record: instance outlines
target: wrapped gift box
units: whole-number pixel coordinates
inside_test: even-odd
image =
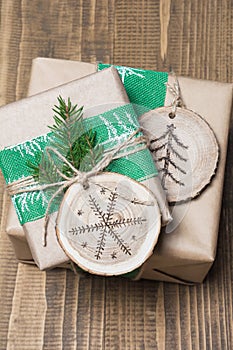
[[[188,282],[202,282],[215,258],[217,242],[222,192],[227,144],[232,98],[232,85],[208,81],[179,77],[179,81],[185,105],[190,109],[195,111],[204,117],[213,129],[219,142],[221,154],[217,174],[208,188],[197,198],[189,203],[170,208],[175,219],[160,236],[159,242],[155,249],[153,254],[144,265],[140,273],[141,278],[183,283]],[[88,74],[97,68],[95,64],[86,64],[84,69],[83,63],[59,60],[39,58],[34,61],[31,81],[29,92],[33,93],[59,84],[63,81],[67,82],[71,76],[75,78],[83,73]],[[15,216],[11,213],[8,224],[8,231],[14,238],[18,236],[20,227]],[[168,105],[171,101],[172,97],[167,90],[164,104]],[[168,82],[172,83],[174,78],[169,75]],[[76,66],[75,75],[71,74]],[[42,71],[45,79],[41,78]],[[40,81],[36,80],[40,76]]]
[[[69,96],[72,101],[77,101],[80,105],[84,105],[84,118],[88,118],[102,114],[99,119],[108,117],[105,112],[114,110],[114,123],[116,123],[117,113],[116,108],[124,105],[125,111],[121,115],[128,115],[124,119],[128,122],[121,130],[134,130],[136,124],[134,124],[135,113],[129,103],[127,95],[115,68],[112,67],[103,71],[74,81],[23,100],[8,105],[1,108],[0,112],[1,116],[1,129],[5,136],[1,138],[0,148],[5,149],[1,154],[3,174],[9,183],[15,179],[9,166],[9,156],[12,163],[12,169],[17,167],[16,162],[17,152],[21,153],[30,154],[30,146],[26,143],[34,138],[33,144],[35,148],[41,148],[37,144],[44,141],[43,135],[48,132],[47,125],[52,124],[51,118],[53,105],[56,101],[57,96],[62,95],[66,100]],[[24,197],[15,200],[17,212],[23,226],[33,259],[41,270],[55,267],[70,261],[57,241],[55,230],[55,225],[56,213],[52,214],[49,222],[47,246],[43,247],[41,242],[44,219],[37,210],[34,216],[34,208],[27,209],[28,205],[24,205]],[[126,158],[129,163],[135,158],[141,157],[141,168],[140,172],[146,176],[138,180],[155,193],[161,209],[162,219],[165,223],[170,220],[170,214],[164,199],[165,197],[159,180],[156,176],[155,169],[149,150],[145,150],[145,154],[137,157],[135,154]],[[31,257],[21,233],[11,227],[8,231],[12,240],[16,244],[15,235],[12,231],[17,232],[18,242],[16,249],[18,257],[21,249],[27,249],[21,255],[20,260],[29,260]],[[27,211],[27,219],[22,219],[24,211]],[[131,169],[129,175],[136,179],[133,174],[135,170]],[[121,172],[127,171],[127,165]],[[17,128],[13,128],[13,126],[17,125]],[[10,220],[15,219],[11,216]],[[40,136],[41,140],[37,141]],[[135,120],[138,126],[138,121]]]

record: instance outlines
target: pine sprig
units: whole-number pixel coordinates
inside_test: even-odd
[[[72,106],[70,99],[69,97],[67,105],[65,101],[60,95],[58,98],[59,106],[55,105],[53,109],[54,113],[54,125],[48,128],[53,132],[53,136],[51,140],[51,146],[56,148],[64,157],[67,157],[71,164],[75,166],[75,151],[74,146],[78,139],[83,136],[84,130],[82,120],[82,115],[83,107],[77,108],[77,105]]]
[[[54,124],[48,128],[53,132],[48,145],[54,148],[76,168],[82,171],[89,171],[99,162],[103,154],[103,150],[101,146],[95,145],[96,141],[96,133],[91,130],[86,131],[83,121],[83,107],[78,108],[77,104],[73,106],[69,97],[67,103],[65,101],[60,95],[58,98],[58,105],[55,105],[53,109],[54,113]],[[35,158],[35,163],[27,163],[35,180],[41,183],[52,183],[60,181],[61,179],[55,168],[57,168],[64,174],[69,177],[74,176],[73,172],[68,165],[62,162],[56,155],[52,155],[52,163],[45,152]]]
[[[56,182],[60,181],[60,175],[57,173],[56,168],[54,163],[53,165],[47,157],[37,154],[35,158],[36,164],[32,163],[33,162],[28,162],[28,166],[30,167],[31,173],[35,180],[40,183],[49,183]]]

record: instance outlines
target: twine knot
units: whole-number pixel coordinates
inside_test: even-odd
[[[166,83],[165,84],[170,92],[172,93],[173,97],[172,103],[171,104],[172,110],[169,114],[169,116],[171,119],[175,118],[177,109],[177,107],[184,107],[184,103],[182,99],[181,94],[179,82],[175,74],[175,73],[172,72],[173,75],[175,79],[175,81],[173,85]]]
[[[84,172],[80,174],[77,179],[76,182],[79,182],[83,187],[85,189],[89,188],[88,178],[87,173],[84,173]]]

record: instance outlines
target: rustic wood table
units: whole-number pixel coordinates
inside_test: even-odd
[[[70,271],[59,269],[41,273],[34,267],[17,263],[10,243],[5,232],[7,206],[9,199],[6,194],[1,175],[0,198],[1,236],[0,245],[0,349],[32,350],[116,349],[185,349],[229,350],[233,348],[232,321],[232,298],[233,196],[232,173],[233,155],[232,150],[233,132],[231,128],[216,262],[204,283],[193,286],[187,286],[151,281],[132,282],[126,279],[89,277],[79,278]],[[32,59],[39,56],[77,60],[89,62],[100,61],[157,70],[174,70],[177,74],[232,83],[233,58],[232,53],[232,2],[225,0],[157,0],[84,0],[1,0],[1,24],[0,47],[1,56],[0,77],[1,105],[26,97]]]

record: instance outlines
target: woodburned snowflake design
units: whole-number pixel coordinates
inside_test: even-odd
[[[131,255],[131,249],[130,244],[124,241],[121,236],[119,230],[125,227],[134,226],[139,226],[146,222],[145,218],[139,216],[130,218],[124,217],[120,219],[115,218],[117,213],[115,209],[118,197],[117,188],[111,192],[108,198],[108,202],[107,206],[106,211],[103,211],[94,196],[90,195],[88,200],[89,206],[91,210],[98,219],[98,222],[92,224],[88,224],[80,226],[72,227],[69,232],[74,235],[84,235],[88,233],[98,234],[98,237],[95,249],[95,253],[94,255],[96,260],[100,260],[105,250],[107,238],[109,235],[116,243],[123,253],[127,255]],[[114,250],[111,255],[112,259],[117,259],[117,254]]]

